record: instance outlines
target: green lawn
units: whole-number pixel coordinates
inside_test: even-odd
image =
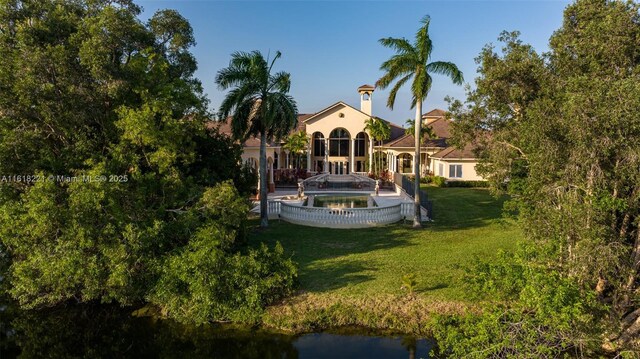
[[[418,282],[417,297],[425,300],[450,301],[465,301],[465,292],[460,279],[463,272],[460,267],[469,263],[475,255],[484,258],[494,256],[499,249],[512,249],[523,235],[513,222],[501,218],[502,200],[495,200],[486,189],[426,187],[426,191],[434,202],[435,222],[428,223],[422,230],[413,230],[408,223],[377,228],[348,230],[324,229],[294,225],[275,220],[270,221],[270,228],[265,231],[254,231],[249,239],[253,246],[262,241],[272,247],[278,240],[299,265],[300,290],[305,293],[330,298],[369,298],[379,296],[402,296],[406,294],[401,287],[403,274],[416,273]]]

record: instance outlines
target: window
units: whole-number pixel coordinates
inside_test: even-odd
[[[345,129],[339,128],[332,131],[329,138],[329,156],[349,156],[349,133]]]
[[[324,156],[325,152],[325,141],[323,135],[320,133],[315,133],[313,139],[313,155],[316,156]]]
[[[362,131],[356,136],[355,141],[354,156],[359,157],[366,156],[365,150],[366,146],[366,140],[365,135]]]
[[[444,165],[441,163],[439,163],[438,168],[438,176],[439,176],[443,177],[444,175]]]
[[[459,164],[455,165],[453,165],[453,164],[449,166],[449,177],[452,178],[462,178],[462,165]]]

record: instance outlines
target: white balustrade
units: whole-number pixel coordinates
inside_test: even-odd
[[[281,210],[281,202],[279,201],[268,201],[267,212],[269,214],[279,214]]]
[[[297,224],[317,227],[340,228],[362,228],[382,225],[394,223],[403,219],[402,208],[402,204],[398,204],[386,207],[356,208],[321,208],[291,205],[283,202],[280,205],[280,218],[286,221]]]
[[[402,208],[401,212],[403,216],[408,218],[412,218],[414,213],[414,203],[410,202],[402,202],[401,204]]]

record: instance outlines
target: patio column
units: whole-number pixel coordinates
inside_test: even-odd
[[[269,173],[269,181],[268,190],[269,192],[273,192],[275,191],[274,174],[274,168],[273,161],[271,161],[271,163],[269,165],[270,168]]]
[[[324,163],[324,167],[323,171],[325,172],[329,172],[329,162],[328,164],[329,158],[329,138],[325,139],[325,144]]]
[[[349,172],[350,174],[354,172],[354,158],[355,150],[354,152],[355,143],[355,139],[351,139],[350,144],[350,149],[349,168]]]
[[[286,154],[285,161],[285,168],[288,169],[289,169],[289,151],[287,150],[285,150],[285,156]]]
[[[369,172],[372,173],[373,171],[373,142],[371,138],[371,136],[369,136]]]

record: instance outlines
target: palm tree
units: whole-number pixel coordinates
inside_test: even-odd
[[[259,51],[247,52],[236,52],[232,54],[229,66],[221,70],[217,73],[215,81],[221,90],[232,88],[228,93],[222,103],[219,110],[219,118],[224,119],[232,114],[231,127],[234,138],[243,141],[252,136],[260,136],[259,180],[260,188],[260,205],[261,227],[268,227],[267,200],[267,170],[266,143],[275,139],[279,139],[287,135],[297,124],[297,107],[293,98],[287,94],[290,88],[290,74],[285,72],[271,73],[274,63],[282,55],[278,50],[271,63]]]
[[[300,169],[300,157],[304,152],[307,148],[309,143],[309,139],[305,131],[301,130],[288,136],[283,147],[287,151],[295,156],[296,160],[296,169]]]
[[[393,109],[397,93],[402,86],[413,78],[411,85],[412,99],[411,108],[416,108],[415,123],[415,153],[414,157],[415,193],[414,200],[415,206],[413,227],[421,228],[420,211],[420,175],[419,171],[420,165],[420,131],[422,127],[422,103],[426,98],[431,88],[432,82],[431,74],[440,74],[450,77],[455,84],[463,84],[463,74],[454,63],[438,61],[429,62],[433,48],[431,39],[428,32],[430,20],[429,16],[425,16],[421,21],[422,25],[417,32],[413,44],[404,38],[385,38],[378,40],[382,45],[395,50],[396,54],[382,64],[380,68],[386,73],[376,82],[376,86],[385,89],[395,81],[395,85],[391,89],[387,102],[387,106]]]
[[[378,152],[382,151],[381,150],[382,142],[390,137],[391,130],[389,125],[384,121],[380,119],[371,117],[365,121],[365,130],[368,131],[371,137],[374,141],[378,142]],[[381,164],[382,158],[379,152],[377,158],[377,172],[380,173],[381,172],[382,162]]]

